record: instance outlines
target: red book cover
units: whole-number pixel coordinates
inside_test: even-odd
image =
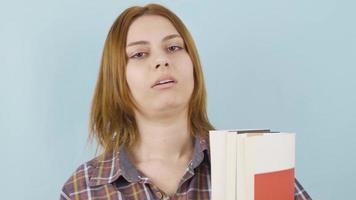
[[[289,169],[259,174],[255,174],[254,179],[254,192],[255,200],[294,200],[294,168]]]

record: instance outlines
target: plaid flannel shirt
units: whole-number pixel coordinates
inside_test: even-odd
[[[210,199],[211,186],[209,148],[207,138],[197,137],[195,141],[194,153],[193,158],[187,168],[185,173],[180,182],[177,192],[172,196],[167,195],[150,181],[150,179],[137,170],[130,161],[127,153],[124,147],[120,147],[118,151],[106,156],[102,161],[97,157],[79,166],[69,179],[65,183],[60,194],[60,200],[81,200],[85,199],[96,200],[154,200],[158,199],[167,200],[206,200]],[[312,200],[300,184],[295,178],[295,200]]]

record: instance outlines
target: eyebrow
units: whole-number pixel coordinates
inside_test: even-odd
[[[129,43],[126,47],[137,45],[146,45],[150,43],[148,41],[144,41],[140,40],[142,41],[137,41]],[[162,40],[162,41],[166,41],[171,39],[173,38],[180,37],[181,39],[181,36],[177,34],[172,34],[165,36]]]

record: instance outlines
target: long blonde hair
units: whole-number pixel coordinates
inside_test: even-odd
[[[103,51],[100,69],[92,102],[89,126],[90,131],[89,140],[96,139],[99,146],[103,148],[105,153],[109,153],[116,150],[122,144],[130,147],[137,141],[138,135],[138,129],[134,115],[135,105],[126,80],[125,73],[127,62],[127,56],[125,51],[126,45],[127,34],[129,27],[134,20],[143,15],[160,15],[170,20],[185,42],[186,48],[194,67],[194,89],[190,99],[188,111],[189,129],[191,134],[195,136],[208,133],[208,131],[214,129],[208,119],[207,112],[206,98],[207,98],[202,69],[197,50],[191,35],[181,20],[170,10],[158,4],[149,4],[142,7],[138,6],[134,6],[127,9],[117,18],[111,27],[106,39]]]

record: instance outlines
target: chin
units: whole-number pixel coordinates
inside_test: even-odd
[[[156,110],[164,111],[167,110],[167,111],[173,109],[171,110],[175,110],[180,108],[184,108],[186,106],[186,102],[180,101],[177,100],[179,99],[169,99],[171,100],[158,101],[155,105]]]
[[[167,101],[169,102],[165,101],[167,102],[162,102],[156,105],[157,110],[161,110],[173,108],[173,109],[179,107],[180,107],[181,104],[175,101]]]

